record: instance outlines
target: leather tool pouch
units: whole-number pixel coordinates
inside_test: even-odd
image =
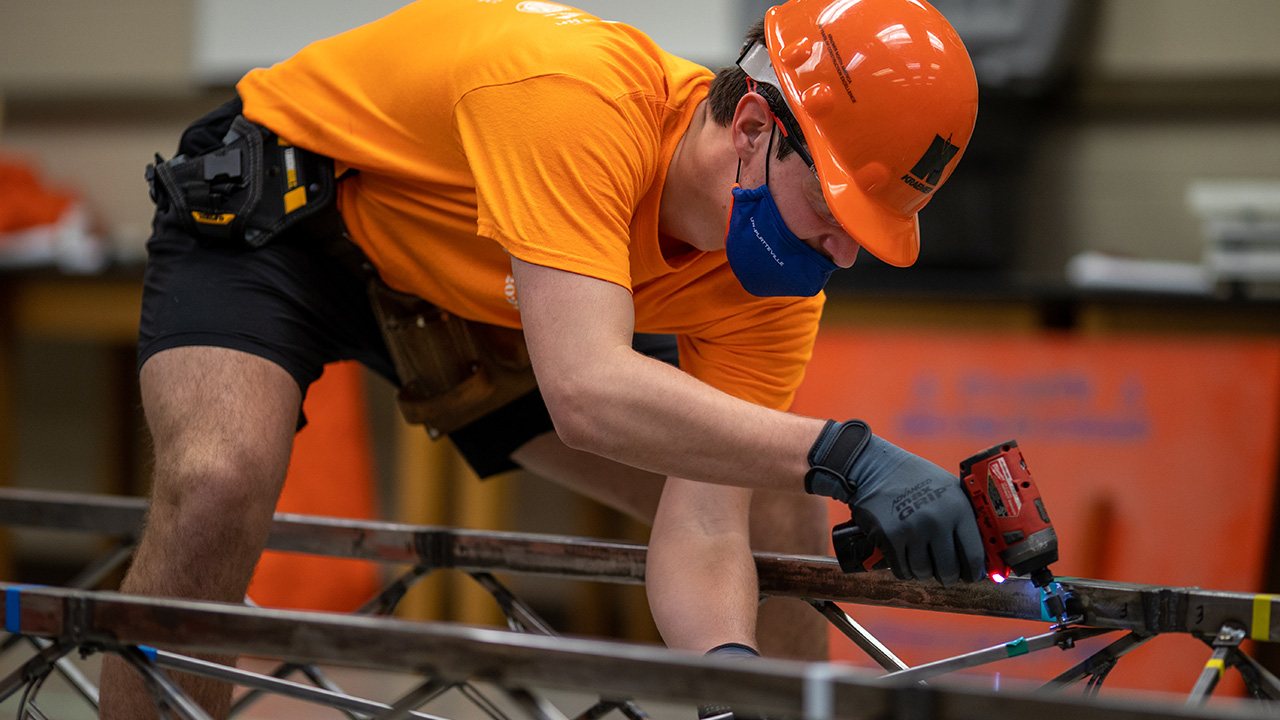
[[[274,240],[287,230],[311,230],[310,225],[325,226],[335,195],[334,160],[284,143],[272,132],[237,115],[222,145],[190,158],[182,154],[165,163],[157,154],[157,162],[146,169],[156,204],[171,203],[193,236],[207,244],[258,248]]]
[[[375,277],[369,283],[370,298],[401,383],[397,401],[407,422],[425,425],[433,439],[456,430],[533,390],[536,383],[522,331],[463,319],[419,298],[393,290]]]

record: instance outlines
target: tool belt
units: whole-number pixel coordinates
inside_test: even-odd
[[[157,154],[156,162],[147,166],[146,177],[151,187],[152,199],[162,211],[171,204],[191,235],[206,244],[258,248],[274,240],[287,231],[316,232],[330,229],[336,211],[334,165],[333,159],[287,144],[271,131],[236,114],[220,145],[192,156],[180,154],[167,162]]]
[[[536,382],[522,331],[468,320],[461,318],[417,297],[396,291],[374,276],[369,283],[370,299],[401,382],[397,399],[401,411],[407,422],[424,425],[432,438],[455,431],[535,389]]]

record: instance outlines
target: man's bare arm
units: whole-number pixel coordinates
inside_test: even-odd
[[[630,348],[635,315],[629,291],[612,283],[511,258],[526,338],[544,398],[560,436],[567,445],[662,474],[718,484],[802,492],[808,452],[825,421],[765,409],[721,392],[664,363],[640,355]]]

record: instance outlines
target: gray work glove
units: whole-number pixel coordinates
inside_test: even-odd
[[[852,420],[842,423],[828,422],[812,447],[808,456],[810,468],[805,478],[805,491],[834,498],[850,505],[854,521],[884,555],[895,575],[901,579],[925,579],[933,577],[948,586],[962,579],[968,582],[979,580],[984,571],[984,549],[972,508],[959,477],[874,435],[863,421]]]

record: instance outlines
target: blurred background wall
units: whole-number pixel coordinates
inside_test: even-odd
[[[1158,258],[1197,260],[1201,248],[1198,224],[1184,206],[1186,183],[1197,177],[1277,177],[1280,171],[1280,4],[1269,0],[1093,0],[1077,4],[1082,18],[1069,40],[1070,77],[1036,108],[1038,130],[1026,151],[1027,170],[1016,179],[1020,202],[999,211],[1015,233],[1013,267],[1057,277],[1066,259],[1082,249],[1102,249]],[[237,62],[269,59],[347,22],[359,22],[346,3],[303,3],[307,12],[290,12],[291,3],[252,3],[245,0],[120,0],[116,2],[9,0],[0,5],[0,93],[5,107],[0,140],[7,149],[36,157],[51,176],[84,192],[107,233],[124,252],[140,253],[150,214],[140,170],[156,150],[169,155],[184,124],[227,93],[216,81],[233,81]],[[580,4],[606,17],[638,24],[676,52],[712,66],[733,61],[741,30],[767,3],[720,0],[692,3],[668,0],[639,3],[599,0]],[[1014,17],[1037,3],[961,1],[941,4],[960,19]],[[262,23],[240,20],[258,5],[273,8]],[[397,4],[388,0],[364,5],[358,13],[374,15]],[[995,125],[984,104],[978,126]],[[326,14],[324,7],[349,8]]]

